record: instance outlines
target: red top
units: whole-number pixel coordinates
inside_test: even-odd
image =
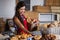
[[[28,31],[27,21],[25,17],[26,16],[22,16],[25,18],[23,18],[23,22],[25,29],[27,29]],[[18,33],[27,33],[25,31],[20,28],[18,29]]]

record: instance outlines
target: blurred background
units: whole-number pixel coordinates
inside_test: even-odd
[[[46,32],[47,29],[50,35],[52,33],[52,34],[57,34],[60,35],[60,0],[0,0],[0,26],[1,28],[0,28],[0,33],[2,32],[3,34],[4,28],[6,28],[5,25],[8,27],[8,25],[11,26],[11,29],[13,29],[12,32],[7,32],[7,33],[5,33],[3,35],[8,34],[9,36],[16,35],[14,34],[15,29],[14,28],[15,27],[13,22],[13,20],[12,20],[14,16],[15,13],[15,7],[19,1],[24,1],[26,5],[26,11],[25,14],[28,17],[32,18],[32,19],[39,19],[37,20],[39,23],[37,27],[36,30],[38,30],[38,31],[43,31],[43,32]],[[9,33],[12,33],[12,34],[9,34]],[[10,38],[7,36],[7,38]],[[8,28],[7,30],[9,30]],[[49,29],[49,28],[51,28]],[[7,25],[6,24],[7,24]],[[13,27],[12,27],[13,26]],[[43,30],[42,29],[43,29]],[[37,33],[37,32],[36,32]],[[3,37],[3,36],[2,37]],[[57,37],[58,38],[58,37]],[[2,38],[3,39],[3,38]]]
[[[32,11],[38,12],[38,18],[41,22],[39,23],[49,23],[53,21],[59,21],[60,19],[60,0],[0,0],[0,18],[4,18],[4,20],[8,19],[9,18],[13,18],[13,17],[15,13],[15,8],[16,4],[20,1],[24,1],[26,4],[26,10],[30,11],[34,12]]]

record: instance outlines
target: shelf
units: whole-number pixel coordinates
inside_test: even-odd
[[[33,11],[44,13],[52,12],[51,11],[49,6],[42,6],[38,5],[40,6],[33,6]]]

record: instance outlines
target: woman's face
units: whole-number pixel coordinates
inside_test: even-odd
[[[20,14],[24,14],[25,12],[25,6],[22,7],[18,10]]]

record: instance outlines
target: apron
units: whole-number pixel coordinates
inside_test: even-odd
[[[27,29],[28,31],[27,21],[24,15],[20,16],[22,17],[23,23],[25,25],[23,25],[25,29]],[[27,33],[25,31],[20,28],[18,28],[18,34],[21,33]]]

